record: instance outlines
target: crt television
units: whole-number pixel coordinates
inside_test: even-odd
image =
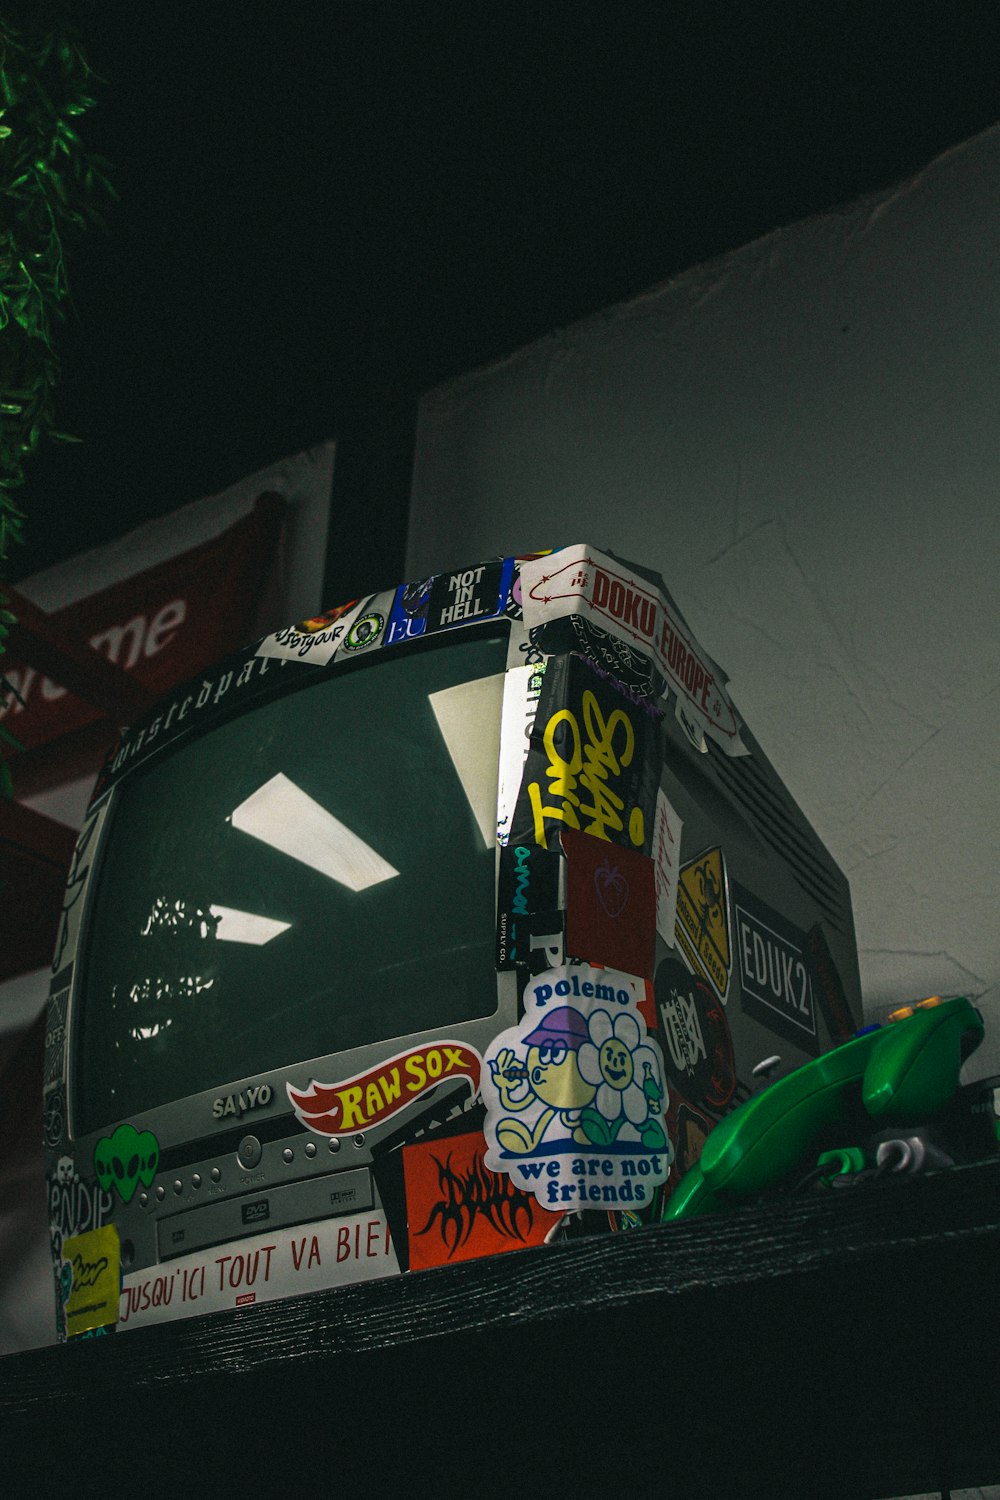
[[[580,547],[494,560],[366,597],[264,638],[174,693],[124,734],[98,779],[69,875],[48,1000],[43,1119],[59,1336],[93,1336],[556,1240],[568,1234],[632,1229],[654,1220],[715,1124],[752,1091],[754,1067],[775,1054],[793,1066],[851,1034],[862,1016],[849,888],[732,704],[725,676],[694,638],[659,577],[604,552]]]

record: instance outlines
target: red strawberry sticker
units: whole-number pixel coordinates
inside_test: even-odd
[[[610,857],[606,855],[601,866],[594,872],[594,884],[599,902],[609,917],[614,918],[620,917],[628,902],[629,894],[629,885],[618,864],[612,865]]]

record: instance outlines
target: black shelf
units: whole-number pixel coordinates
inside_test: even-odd
[[[439,1494],[660,1494],[664,1496],[879,1497],[995,1483],[1000,1476],[1000,1426],[995,1419],[1000,1340],[1000,1160],[910,1180],[896,1178],[747,1211],[558,1245],[18,1355],[0,1362],[0,1423],[7,1458],[26,1467],[21,1482],[65,1489],[90,1472],[88,1495],[128,1473],[140,1494],[174,1490],[186,1473],[197,1474],[201,1493],[304,1493]]]

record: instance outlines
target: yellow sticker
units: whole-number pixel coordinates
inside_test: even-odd
[[[120,1288],[120,1255],[118,1229],[112,1224],[63,1240],[62,1251],[65,1283],[69,1283],[69,1294],[65,1303],[65,1323],[67,1335],[72,1336],[117,1322]]]
[[[695,970],[705,978],[720,1000],[725,1002],[728,993],[731,964],[727,878],[724,857],[720,846],[715,846],[681,868],[678,882],[675,935],[681,948]]]

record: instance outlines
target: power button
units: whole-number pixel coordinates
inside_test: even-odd
[[[262,1155],[262,1145],[254,1135],[246,1135],[239,1144],[237,1151],[238,1160],[243,1167],[249,1169],[255,1167],[260,1162]]]

